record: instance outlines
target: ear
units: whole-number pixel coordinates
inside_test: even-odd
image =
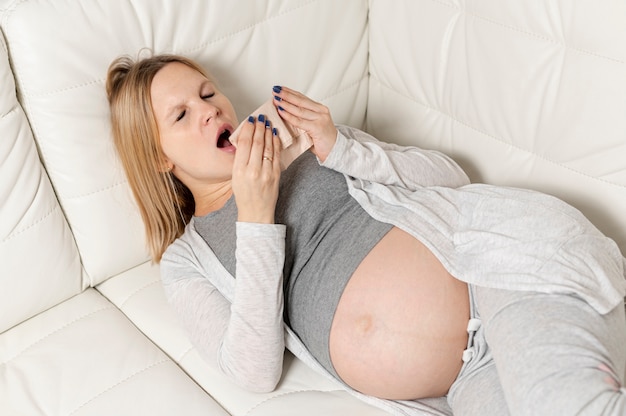
[[[166,173],[171,172],[174,166],[172,162],[166,159],[164,159],[161,163],[159,167],[159,172],[162,173]]]

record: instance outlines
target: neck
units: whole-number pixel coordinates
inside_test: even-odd
[[[232,189],[230,181],[216,185],[210,189],[206,189],[198,192],[194,192],[195,209],[194,216],[203,216],[211,212],[218,210],[224,206],[224,205],[232,195]]]

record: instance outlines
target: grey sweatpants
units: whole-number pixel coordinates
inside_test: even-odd
[[[626,365],[626,323],[624,306],[620,305],[606,315],[601,315],[580,298],[575,296],[482,288],[470,285],[471,308],[470,337],[464,359],[464,365],[447,398],[455,416],[522,415],[626,415],[626,389],[623,384]]]

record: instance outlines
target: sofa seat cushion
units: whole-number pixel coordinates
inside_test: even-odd
[[[251,416],[292,414],[295,408],[299,416],[318,415],[338,416],[348,414],[382,416],[388,413],[364,403],[343,389],[340,384],[323,376],[312,370],[289,352],[286,352],[283,370],[283,378],[274,392],[263,394],[251,393],[240,388],[231,382],[214,368],[206,364],[198,351],[187,338],[177,321],[173,312],[167,303],[160,279],[159,268],[148,262],[107,280],[95,287],[129,318],[138,328],[158,345],[216,400],[232,415]]]
[[[0,335],[0,414],[40,415],[90,415],[97,414],[136,415],[140,414],[161,415],[179,414],[182,408],[185,415],[224,415],[228,414],[180,369],[171,359],[144,336],[119,310],[96,291],[90,289],[74,297]]]

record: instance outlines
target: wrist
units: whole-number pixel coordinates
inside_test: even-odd
[[[242,213],[238,213],[237,222],[247,223],[268,224],[274,224],[275,222],[274,215],[258,213]]]
[[[284,239],[286,235],[286,226],[283,224],[266,224],[242,222],[236,222],[236,226],[237,238],[267,238],[269,239],[273,238]]]

